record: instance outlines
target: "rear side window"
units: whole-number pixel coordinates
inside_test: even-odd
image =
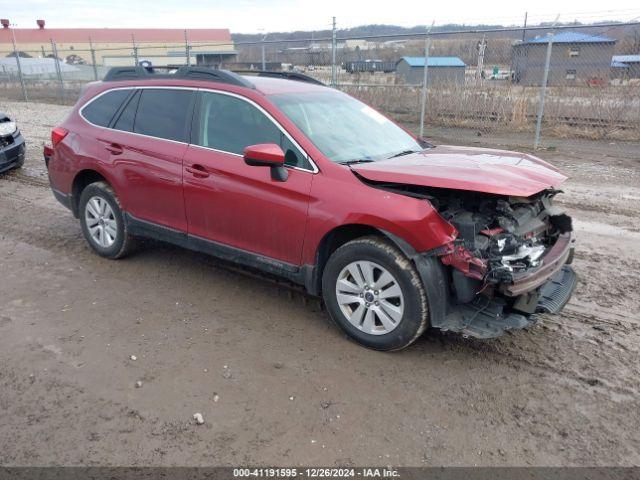
[[[138,90],[130,99],[120,114],[113,127],[115,129],[129,132],[133,131],[134,126],[134,122],[136,114],[140,93]]]
[[[135,117],[134,132],[145,135],[172,140],[186,142],[190,121],[189,114],[193,92],[189,90],[165,89],[145,89],[141,92]]]
[[[111,121],[124,100],[126,99],[130,92],[130,90],[116,90],[110,91],[98,97],[83,108],[82,113],[85,119],[94,124],[100,126],[107,127]]]

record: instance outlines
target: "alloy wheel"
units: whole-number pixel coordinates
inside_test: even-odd
[[[91,238],[97,245],[103,248],[109,248],[114,244],[117,238],[117,224],[113,210],[109,204],[104,198],[97,196],[92,196],[86,204],[85,209],[85,222]]]
[[[388,333],[395,329],[401,322],[404,311],[404,298],[400,285],[396,279],[387,269],[376,263],[369,261],[357,261],[349,264],[341,270],[336,282],[336,297],[338,305],[342,313],[351,324],[365,333],[373,335],[380,335]]]

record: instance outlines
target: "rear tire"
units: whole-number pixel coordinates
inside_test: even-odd
[[[330,256],[323,273],[322,284],[323,297],[330,317],[348,336],[360,344],[369,348],[384,351],[400,350],[410,345],[424,332],[429,322],[429,313],[426,295],[422,282],[412,262],[396,247],[381,237],[369,236],[350,241],[339,248]]]
[[[135,246],[135,238],[128,233],[121,208],[114,191],[105,181],[91,183],[83,189],[79,201],[79,219],[84,236],[91,248],[100,256],[111,259],[121,258],[132,252]]]

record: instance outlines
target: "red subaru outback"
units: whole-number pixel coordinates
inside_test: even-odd
[[[569,265],[572,258],[572,220],[552,203],[566,177],[548,163],[529,155],[499,150],[429,145],[360,101],[299,74],[263,72],[255,76],[195,67],[178,69],[174,74],[159,74],[140,67],[112,69],[103,81],[88,85],[68,118],[52,131],[52,146],[44,148],[53,194],[79,218],[85,238],[95,253],[114,260],[130,252],[137,237],[154,237],[302,284],[310,294],[322,296],[332,319],[351,337],[367,347],[382,350],[400,350],[415,341],[428,326],[485,339],[534,324],[538,312],[559,312],[571,294],[577,278]]]

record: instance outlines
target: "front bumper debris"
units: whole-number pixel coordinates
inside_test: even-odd
[[[572,256],[572,237],[570,232],[559,235],[556,242],[542,258],[542,265],[533,272],[524,272],[514,277],[513,282],[501,284],[499,288],[502,293],[510,297],[516,297],[525,293],[536,289],[546,283],[560,271],[566,263],[570,263]]]
[[[464,336],[485,339],[494,338],[502,335],[507,331],[527,328],[538,322],[535,314],[520,313],[509,307],[506,298],[496,297],[492,299],[484,296],[479,296],[472,302],[454,306],[441,322],[432,326],[441,330],[460,333]],[[577,282],[577,276],[569,265],[561,265],[559,269],[540,287],[538,301],[535,309],[535,313],[558,313],[565,306],[571,295]]]
[[[12,136],[0,138],[0,173],[22,166],[25,159],[25,151],[26,151],[24,139],[20,133],[16,132]]]
[[[570,266],[564,265],[551,279],[544,284],[540,291],[540,296],[536,311],[548,313],[558,313],[565,306],[572,294],[577,282],[577,276]]]

